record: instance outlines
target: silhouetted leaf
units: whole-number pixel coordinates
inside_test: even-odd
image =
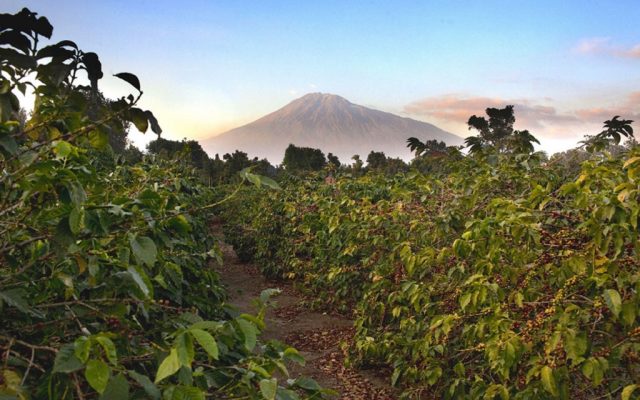
[[[124,72],[113,75],[129,83],[130,84],[139,91],[141,90],[140,82],[136,75],[130,73]]]

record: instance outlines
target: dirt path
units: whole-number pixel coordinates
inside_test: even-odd
[[[265,340],[276,339],[295,347],[304,356],[306,363],[305,367],[291,366],[292,377],[303,375],[314,378],[324,387],[331,388],[341,393],[340,399],[359,400],[384,400],[395,399],[393,392],[384,379],[377,377],[369,371],[361,371],[343,367],[344,355],[340,342],[350,343],[353,336],[352,321],[340,316],[334,316],[307,310],[302,305],[303,297],[288,283],[267,281],[254,266],[240,262],[231,246],[221,243],[225,264],[219,268],[221,280],[228,290],[229,302],[243,312],[255,312],[252,302],[266,288],[280,288],[283,292],[275,298],[277,306],[268,310],[265,320],[267,327],[262,336]],[[222,236],[220,226],[213,226],[214,234]]]

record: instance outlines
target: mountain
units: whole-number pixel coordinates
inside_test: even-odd
[[[248,153],[250,157],[267,157],[271,163],[278,164],[282,161],[286,147],[291,143],[297,146],[320,148],[325,154],[330,152],[338,156],[343,163],[350,163],[352,155],[359,154],[364,161],[371,150],[384,151],[387,156],[400,157],[409,160],[412,154],[406,146],[407,137],[416,137],[423,141],[429,139],[441,140],[450,145],[462,144],[463,139],[430,124],[357,105],[337,95],[318,93],[311,93],[295,100],[280,109],[253,122],[202,141],[203,148],[211,155],[228,153],[238,149]]]

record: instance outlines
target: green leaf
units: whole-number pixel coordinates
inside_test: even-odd
[[[152,291],[152,285],[147,275],[141,266],[134,266],[130,265],[127,269],[127,271],[130,275],[133,280],[140,289],[142,293],[145,297],[149,297],[149,295]]]
[[[640,161],[640,156],[635,156],[625,161],[624,165],[623,163],[623,168],[626,168],[631,165],[639,161]]]
[[[145,375],[140,374],[135,371],[130,370],[128,373],[130,377],[136,381],[153,400],[159,400],[161,396],[161,393],[157,386]]]
[[[295,392],[289,389],[277,388],[276,400],[300,400],[300,396]]]
[[[42,318],[43,314],[39,311],[31,307],[27,301],[24,297],[27,293],[22,289],[16,288],[3,291],[0,291],[0,299],[10,306],[14,307],[20,311],[24,313],[29,314],[35,317]]]
[[[104,351],[107,358],[114,366],[117,365],[117,351],[115,346],[111,339],[101,334],[95,336],[95,340],[100,344]]]
[[[238,318],[234,321],[236,321],[244,339],[244,344],[247,350],[251,351],[255,347],[257,339],[257,329],[254,324],[244,319]]]
[[[74,341],[74,355],[83,363],[87,362],[90,353],[91,347],[91,341],[87,336],[82,336]]]
[[[275,288],[269,288],[262,290],[259,297],[261,302],[265,304],[273,297],[280,294],[282,292],[281,289]]]
[[[549,366],[544,366],[541,371],[541,379],[545,390],[550,393],[554,396],[558,396],[558,389],[553,375],[553,371]]]
[[[130,389],[129,384],[127,380],[122,373],[117,375],[109,380],[108,384],[105,390],[102,394],[99,399],[102,400],[125,400],[129,398],[129,393]]]
[[[138,262],[145,264],[150,267],[153,267],[157,257],[157,249],[155,244],[151,238],[144,236],[140,237],[136,236],[130,236],[130,243],[131,249]]]
[[[256,175],[259,177],[260,184],[276,190],[281,190],[281,188],[277,182],[270,178],[265,176],[260,175]]]
[[[18,150],[18,146],[14,138],[8,135],[3,135],[1,136],[0,137],[0,146],[2,146],[10,155],[14,155],[16,154]]]
[[[174,374],[179,370],[181,366],[177,350],[174,348],[172,348],[168,356],[163,360],[158,369],[154,383],[158,383],[165,378]]]
[[[301,377],[295,380],[295,385],[303,389],[314,391],[320,390],[322,389],[320,385],[313,379],[306,377]]]
[[[95,360],[93,359],[88,361],[85,371],[85,377],[90,386],[94,389],[99,393],[103,393],[107,386],[110,377],[111,371],[107,364],[100,360]]]
[[[462,295],[459,299],[460,308],[464,311],[471,299],[471,294],[469,293],[465,293],[467,294]]]
[[[60,158],[65,158],[69,156],[71,154],[72,150],[72,145],[69,143],[65,141],[56,141],[53,145],[53,150],[56,155]]]
[[[140,92],[141,88],[140,82],[137,76],[131,73],[125,72],[121,72],[123,73],[118,73],[113,76],[120,78],[130,84]]]
[[[622,319],[627,326],[631,326],[634,324],[636,317],[636,308],[633,302],[627,302],[622,305]]]
[[[77,235],[84,227],[84,209],[80,207],[73,207],[69,215],[69,226],[72,233]]]
[[[189,331],[201,347],[214,359],[218,359],[219,351],[216,340],[214,338],[211,334],[201,329],[193,328]]]
[[[97,149],[104,149],[109,143],[109,133],[103,128],[99,128],[88,132],[89,142],[91,146]]]
[[[180,385],[174,388],[172,395],[170,399],[173,400],[205,400],[205,396],[203,391],[197,387]]]
[[[75,347],[73,343],[69,343],[62,346],[56,355],[54,363],[53,372],[70,373],[81,369],[84,365],[75,355]]]
[[[629,400],[634,391],[640,386],[637,384],[632,384],[624,387],[624,388],[621,395],[621,400]]]
[[[181,366],[184,366],[191,369],[191,365],[195,356],[193,345],[193,340],[191,336],[185,333],[183,333],[177,336],[176,343],[176,348]]]
[[[616,318],[620,313],[622,309],[622,303],[620,295],[617,290],[613,289],[608,289],[604,292],[603,296],[607,305]]]
[[[275,400],[278,385],[275,377],[270,379],[262,379],[259,383],[261,393],[266,400]]]
[[[138,108],[130,108],[129,113],[130,119],[139,131],[143,133],[147,132],[148,126],[148,121],[147,116],[144,111]]]
[[[297,363],[302,366],[304,366],[306,362],[305,360],[295,348],[290,347],[286,349],[285,349],[283,353],[284,357],[289,360],[291,360]]]
[[[87,197],[86,198],[86,193],[83,187],[80,183],[76,181],[72,181],[67,184],[66,187],[69,195],[69,199],[73,205],[78,206],[82,205],[86,201]]]

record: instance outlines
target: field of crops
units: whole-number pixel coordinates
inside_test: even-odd
[[[351,362],[388,369],[392,384],[400,386],[408,398],[563,399],[633,398],[640,374],[640,280],[638,232],[640,149],[632,147],[614,156],[606,151],[596,152],[573,173],[566,164],[550,161],[536,153],[484,152],[452,161],[446,173],[430,174],[411,173],[392,177],[370,174],[360,177],[342,176],[327,182],[319,177],[290,178],[280,191],[245,190],[226,210],[227,234],[242,257],[254,260],[266,275],[298,281],[320,307],[329,307],[355,316],[357,334],[351,350]]]

